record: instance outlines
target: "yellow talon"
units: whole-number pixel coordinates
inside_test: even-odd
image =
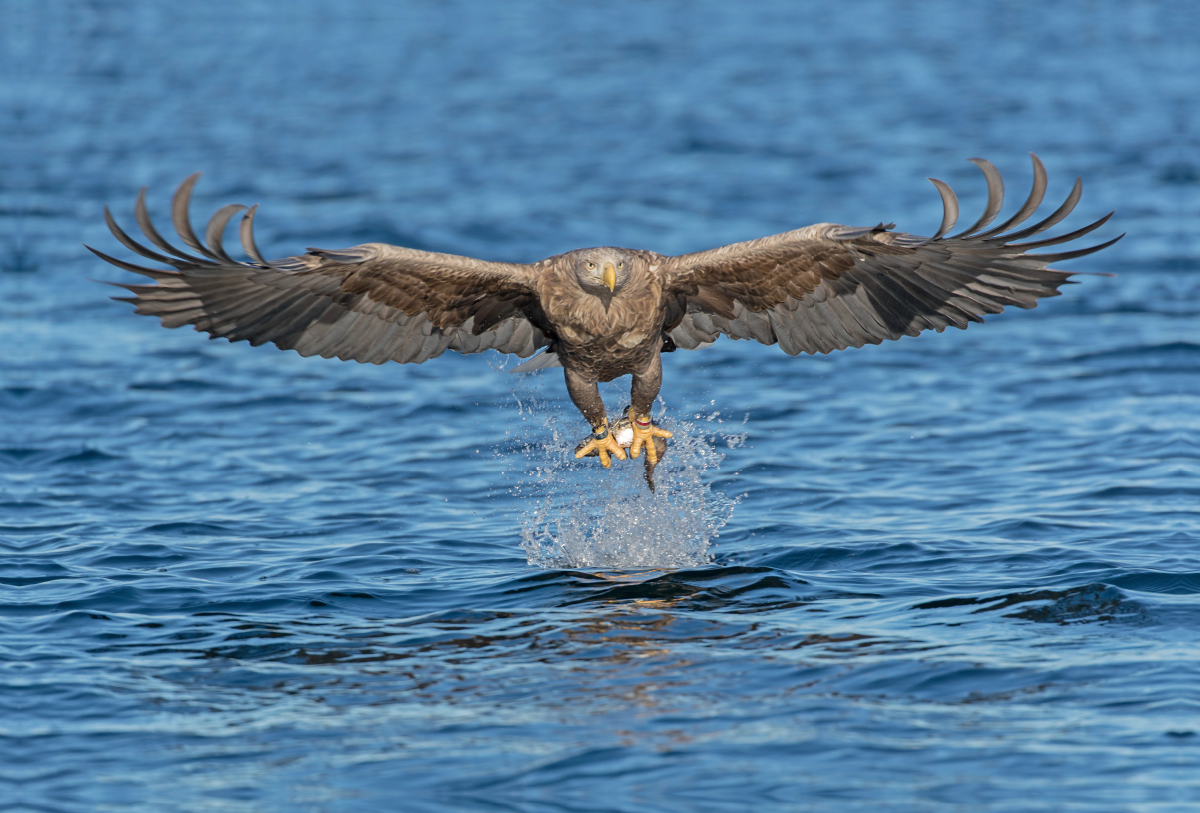
[[[607,421],[600,426],[594,429],[593,437],[585,444],[577,449],[574,458],[579,459],[586,456],[594,450],[597,454],[603,467],[607,468],[611,466],[610,454],[622,460],[626,459],[625,452],[608,429]],[[603,432],[602,438],[596,436]]]
[[[635,410],[631,407],[628,414],[633,433],[633,437],[630,447],[630,458],[637,459],[644,444],[650,464],[657,464],[658,460],[657,446],[654,442],[655,437],[669,438],[673,437],[673,433],[655,426],[648,415],[640,418],[635,414]]]

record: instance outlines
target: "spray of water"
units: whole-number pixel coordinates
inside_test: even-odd
[[[674,433],[667,454],[654,473],[656,489],[651,493],[644,478],[643,460],[613,461],[612,469],[604,470],[595,458],[574,459],[573,450],[586,431],[579,420],[559,403],[550,404],[540,396],[537,382],[518,383],[513,392],[520,421],[513,432],[522,453],[505,455],[512,495],[519,506],[522,543],[530,564],[548,568],[601,568],[606,569],[675,568],[701,565],[711,561],[710,546],[730,517],[737,502],[707,483],[724,458],[717,446],[735,447],[744,441],[744,435],[726,430],[718,414],[664,417],[661,403],[654,418]],[[617,414],[622,390],[611,384],[603,392],[611,414]]]

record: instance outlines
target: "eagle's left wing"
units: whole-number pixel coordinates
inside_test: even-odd
[[[1044,221],[1018,231],[1008,231],[1028,219],[1040,204],[1046,190],[1046,173],[1040,160],[1033,155],[1034,181],[1032,193],[1016,214],[998,227],[984,231],[1000,211],[1004,192],[1000,175],[990,162],[972,158],[986,176],[989,194],[985,213],[972,227],[954,237],[944,237],[957,221],[958,201],[948,185],[932,179],[944,202],[943,226],[932,239],[890,232],[891,225],[858,229],[827,223],[694,254],[666,258],[660,265],[666,320],[664,329],[677,347],[692,349],[709,345],[720,335],[778,345],[789,354],[829,352],[952,326],[961,328],[1009,305],[1031,309],[1039,298],[1056,295],[1072,274],[1048,268],[1049,263],[1094,253],[1117,241],[1056,254],[1026,254],[1029,250],[1076,240],[1107,222],[1111,214],[1070,234],[1034,242],[1014,243],[1055,226],[1073,210],[1082,193],[1079,179],[1064,204]]]

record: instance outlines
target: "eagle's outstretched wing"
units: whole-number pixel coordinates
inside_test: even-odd
[[[888,231],[892,225],[858,229],[826,223],[703,252],[667,258],[659,265],[664,285],[665,330],[676,346],[690,350],[711,344],[720,335],[778,345],[788,354],[824,353],[952,326],[962,328],[1010,305],[1031,309],[1041,297],[1054,296],[1072,274],[1047,268],[1050,263],[1096,252],[1121,239],[1073,251],[1030,255],[1026,251],[1078,239],[1104,224],[1112,214],[1069,234],[1034,242],[1014,243],[1055,226],[1073,210],[1082,193],[1079,179],[1065,203],[1044,221],[1018,231],[1009,231],[1029,218],[1040,205],[1046,189],[1046,169],[1032,153],[1034,176],[1033,191],[1017,213],[1001,225],[983,232],[1001,210],[1004,192],[1001,176],[990,162],[972,158],[986,176],[989,195],[984,215],[965,232],[945,238],[958,218],[958,199],[945,183],[931,179],[943,198],[943,225],[932,239]]]
[[[193,256],[172,246],[156,230],[147,213],[142,190],[135,208],[136,220],[148,240],[163,253],[139,244],[122,231],[106,208],[106,220],[115,237],[129,249],[175,270],[154,269],[128,263],[91,249],[110,264],[151,278],[158,284],[120,284],[135,296],[117,298],[136,304],[138,313],[158,316],[166,328],[190,324],[212,336],[259,345],[268,341],[306,356],[316,355],[379,364],[389,360],[417,364],[451,349],[468,354],[493,349],[525,357],[554,340],[553,331],[542,310],[535,288],[540,266],[489,262],[462,256],[433,253],[375,243],[330,251],[309,248],[308,254],[271,261],[263,260],[252,237],[255,208],[233,205],[222,207],[209,222],[202,244],[189,224],[188,205],[198,174],[187,179],[173,196],[172,221],[183,242],[202,256]],[[244,211],[239,236],[250,262],[235,262],[224,249],[221,238],[231,218]]]

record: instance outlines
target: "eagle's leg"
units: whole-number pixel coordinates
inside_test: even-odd
[[[673,434],[654,425],[650,416],[650,408],[661,387],[662,379],[661,355],[656,352],[647,367],[641,371],[633,374],[629,415],[633,436],[629,451],[631,459],[638,458],[644,444],[646,450],[648,464],[652,466],[658,463],[658,452],[654,437],[671,438]]]
[[[626,454],[609,430],[605,408],[595,379],[588,379],[577,372],[568,368],[565,372],[566,388],[573,402],[592,427],[593,436],[588,443],[575,452],[576,459],[582,458],[594,450],[605,468],[611,467],[610,455],[622,460],[626,459]]]

